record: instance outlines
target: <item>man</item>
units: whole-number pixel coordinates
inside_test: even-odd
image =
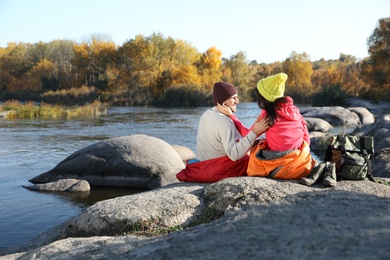
[[[230,117],[219,112],[217,106],[219,104],[229,108],[233,113],[237,111],[238,97],[238,90],[233,86],[225,82],[218,82],[214,84],[213,93],[214,107],[205,111],[201,117],[199,124],[196,147],[196,156],[197,162],[187,164],[187,167],[177,174],[177,178],[182,181],[199,182],[214,182],[227,177],[242,176],[246,175],[246,170],[249,158],[248,152],[254,143],[257,137],[263,133],[268,127],[267,119],[260,120],[256,120],[249,133],[244,137],[239,133]]]

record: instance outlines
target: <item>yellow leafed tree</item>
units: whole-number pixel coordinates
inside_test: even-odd
[[[115,43],[107,41],[100,40],[96,38],[92,38],[92,41],[89,43],[85,42],[79,45],[74,45],[74,54],[73,64],[77,66],[80,80],[79,85],[80,86],[84,84],[88,86],[92,86],[96,84],[99,79],[99,76],[104,74],[109,67],[115,63],[115,60],[117,48]]]
[[[203,54],[200,59],[199,66],[200,73],[202,77],[201,82],[202,80],[202,85],[210,89],[213,87],[214,83],[220,81],[222,74],[221,69],[221,65],[222,59],[221,61],[222,52],[215,47],[211,47],[204,53]]]
[[[172,85],[179,85],[183,84],[192,85],[199,85],[201,80],[197,70],[197,67],[193,65],[185,65],[185,66],[178,68],[173,68],[171,72],[172,82],[171,80]]]
[[[171,55],[172,64],[170,64],[170,76],[171,76],[170,80],[169,85],[179,85],[183,84],[192,85],[200,85],[201,81],[201,78],[198,72],[198,69],[195,65],[199,59],[200,55],[196,49],[186,42],[181,40],[175,40],[175,43],[172,49]]]
[[[309,57],[306,53],[299,54],[294,51],[290,56],[290,57],[285,60],[283,64],[283,72],[288,75],[288,80],[286,83],[286,91],[290,92],[295,98],[308,96],[312,92],[311,85],[311,78],[313,71],[312,64]]]
[[[32,90],[36,91],[40,91],[42,87],[42,84],[41,79],[45,77],[48,78],[52,77],[52,76],[54,72],[54,66],[52,62],[47,60],[48,59],[43,59],[43,60],[37,63],[29,72],[27,78],[28,76],[27,82],[29,82],[29,89]]]

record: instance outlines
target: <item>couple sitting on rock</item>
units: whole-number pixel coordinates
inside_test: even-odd
[[[284,95],[285,85],[287,74],[280,73],[260,80],[257,84],[257,102],[261,113],[250,129],[246,128],[234,114],[237,108],[236,106],[239,102],[237,88],[225,82],[218,82],[214,84],[213,92],[214,106],[203,113],[200,119],[198,130],[196,146],[196,159],[188,162],[185,168],[176,175],[180,181],[193,182],[215,182],[228,177],[251,176],[270,177],[280,179],[301,179],[301,183],[310,186],[319,173],[313,177],[314,173],[308,176],[312,169],[317,171],[324,170],[310,155],[310,139],[306,123],[298,108],[294,106],[292,98]],[[334,186],[336,176],[329,175],[323,182],[326,186]],[[265,138],[259,137],[265,132]],[[334,177],[334,182],[330,179]]]

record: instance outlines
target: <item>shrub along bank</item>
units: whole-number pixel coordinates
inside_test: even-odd
[[[98,101],[88,104],[82,106],[64,107],[60,105],[53,105],[45,103],[37,104],[30,101],[26,103],[22,104],[21,102],[14,100],[7,101],[2,105],[0,105],[0,111],[5,112],[3,117],[10,119],[22,118],[25,119],[35,119],[39,118],[48,119],[69,119],[78,117],[93,116],[97,116],[101,114],[106,112],[106,107]]]

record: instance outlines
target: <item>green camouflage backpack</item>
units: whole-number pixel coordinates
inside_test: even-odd
[[[331,161],[336,163],[336,172],[338,179],[355,180],[362,180],[366,178],[374,181],[372,171],[370,159],[374,151],[374,138],[370,136],[337,135],[330,137],[330,143],[325,155],[325,161]]]

